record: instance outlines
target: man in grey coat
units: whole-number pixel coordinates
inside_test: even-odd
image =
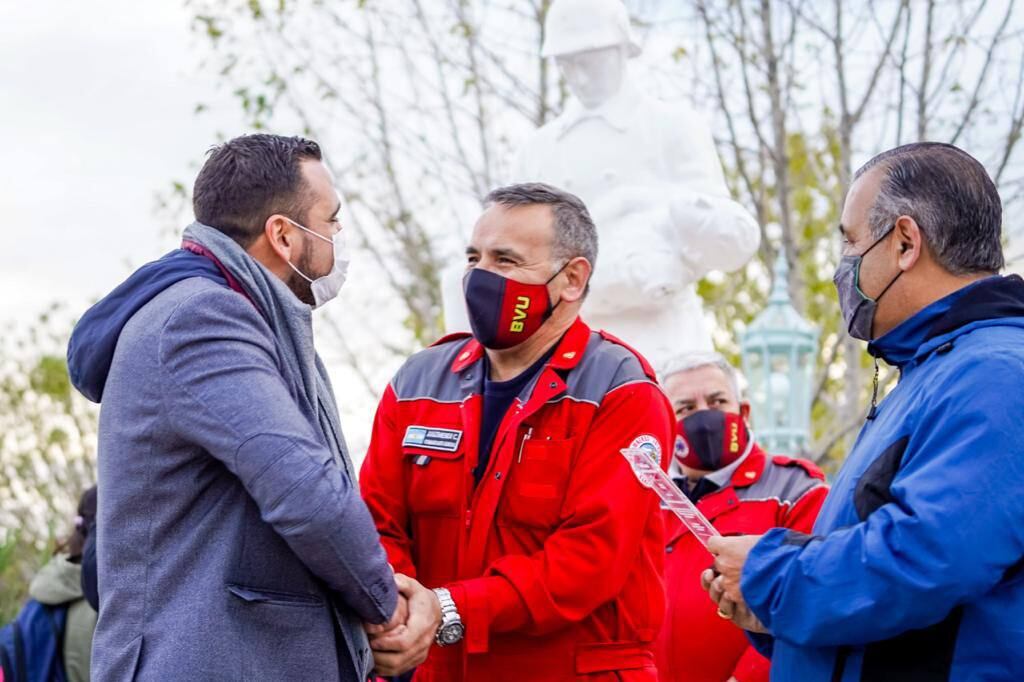
[[[432,622],[436,597],[413,580],[394,576],[357,487],[327,375],[313,347],[311,311],[337,294],[348,266],[337,217],[340,204],[317,144],[303,139],[252,134],[214,148],[193,189],[197,221],[185,231],[182,248],[142,268],[84,315],[69,344],[69,370],[77,388],[102,405],[99,432],[99,494],[97,554],[101,611],[94,642],[92,675],[99,680],[365,680],[374,667],[363,624],[423,630],[419,621]]]

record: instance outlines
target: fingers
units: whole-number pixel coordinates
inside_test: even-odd
[[[406,598],[400,594],[398,598],[395,610],[390,618],[386,623],[380,624],[364,624],[365,631],[370,635],[375,635],[389,631],[400,625],[405,624],[408,618],[408,602]]]
[[[733,612],[732,620],[738,627],[751,632],[768,633],[767,629],[745,603],[737,603]]]
[[[408,625],[402,624],[401,625],[370,637],[370,646],[373,651],[388,652],[398,652],[408,647],[410,643],[410,637]]]
[[[727,598],[722,598],[717,604],[717,615],[723,619],[732,620],[737,610],[737,605]]]
[[[720,575],[712,579],[708,588],[708,593],[713,602],[717,604],[724,598],[725,594],[722,583],[724,579]]]
[[[714,570],[710,568],[702,571],[700,578],[702,589],[708,591],[710,587],[712,582],[718,574]]]
[[[743,601],[743,596],[740,588],[739,575],[723,574],[715,578],[718,587],[731,601],[739,603]]]
[[[370,640],[378,673],[384,675],[399,674],[419,665],[426,659],[441,621],[440,605],[437,597],[433,591],[426,588],[413,579],[396,573],[396,583],[399,587],[400,593],[408,599],[407,616],[404,622],[391,630],[372,636]]]
[[[386,677],[399,675],[420,665],[426,660],[426,651],[421,654],[411,655],[407,652],[399,653],[374,653],[375,669],[377,674]]]
[[[403,624],[391,631],[371,639],[370,643],[378,673],[385,676],[401,674],[423,663],[426,659],[434,639],[434,631],[425,629],[417,631]]]
[[[716,590],[720,592],[723,596],[733,602],[738,603],[743,601],[742,595],[739,590],[737,582],[726,575],[719,575],[714,579],[713,584]]]
[[[419,588],[422,588],[419,582],[412,578],[400,573],[396,573],[394,577],[396,585],[401,595],[408,598]]]

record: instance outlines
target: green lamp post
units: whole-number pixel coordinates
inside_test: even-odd
[[[775,264],[772,290],[766,307],[752,322],[741,338],[742,365],[749,384],[752,420],[760,444],[770,453],[795,455],[807,452],[810,436],[810,413],[819,331],[800,315],[793,306],[787,290],[788,267],[784,252],[780,252]]]

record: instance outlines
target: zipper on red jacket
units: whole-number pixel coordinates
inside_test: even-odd
[[[496,445],[500,445],[500,443],[492,443],[488,459],[488,465],[481,477],[479,482],[475,483],[473,493],[470,498],[469,505],[466,510],[466,528],[470,529],[472,510],[476,504],[485,481],[490,475],[492,469],[495,465],[495,461]],[[520,412],[522,408],[522,404],[517,398],[513,409],[516,413]],[[524,439],[528,438],[530,434],[527,434]]]

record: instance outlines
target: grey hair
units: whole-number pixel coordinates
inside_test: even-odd
[[[660,374],[660,381],[663,385],[670,377],[680,373],[706,367],[713,366],[719,368],[725,375],[733,391],[735,399],[740,402],[743,398],[740,388],[740,373],[724,356],[716,352],[695,352],[675,357],[666,362],[664,367]]]
[[[580,257],[587,259],[593,269],[596,265],[598,250],[598,242],[596,228],[587,208],[581,199],[575,195],[544,183],[523,183],[498,188],[491,191],[484,199],[484,205],[498,204],[507,207],[514,207],[532,205],[550,205],[554,218],[554,237],[552,254],[555,259],[567,262],[573,258]]]
[[[999,272],[1004,265],[1001,237],[1002,205],[997,189],[981,163],[964,151],[952,145],[932,142],[921,142],[898,147],[875,156],[856,172],[854,180],[878,165],[886,172],[868,219],[872,235],[877,239],[882,237],[902,215],[909,216],[917,222],[939,265],[953,275]]]

